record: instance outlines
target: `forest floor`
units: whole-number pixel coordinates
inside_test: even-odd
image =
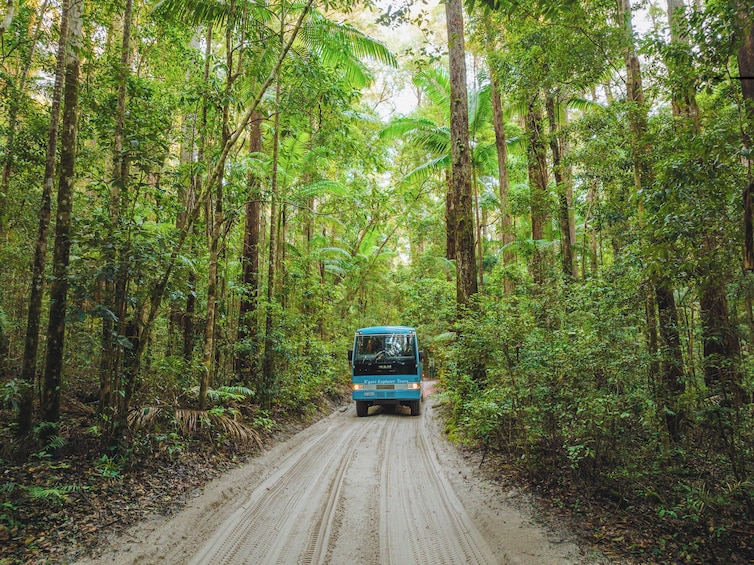
[[[0,565],[72,563],[82,556],[100,550],[129,527],[155,516],[169,516],[181,510],[209,482],[243,465],[261,452],[260,447],[226,443],[221,445],[204,442],[186,443],[180,451],[161,450],[159,456],[131,457],[127,464],[102,457],[99,445],[87,431],[92,425],[91,415],[68,411],[62,431],[68,441],[57,458],[32,457],[25,463],[14,463],[8,459],[10,436],[0,435],[3,468],[0,483]],[[576,540],[583,554],[601,555],[600,562],[627,563],[701,563],[710,561],[684,554],[676,559],[656,558],[656,539],[669,536],[656,523],[639,515],[631,515],[599,500],[587,505],[579,492],[547,489],[535,485],[500,458],[479,451],[458,448],[458,452],[469,466],[479,470],[495,491],[502,493],[514,503],[532,508],[537,521],[544,524],[560,538]],[[264,441],[264,450],[291,437],[314,422],[331,414],[339,405],[330,403],[308,418],[282,418]]]

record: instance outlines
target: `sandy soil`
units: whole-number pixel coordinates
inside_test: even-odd
[[[172,517],[154,516],[114,539],[102,553],[77,563],[150,564],[335,564],[385,565],[402,563],[461,564],[555,564],[596,563],[595,558],[588,558],[564,535],[553,533],[534,523],[519,495],[500,492],[499,487],[484,480],[441,435],[431,398],[424,402],[421,417],[410,417],[407,407],[390,414],[375,406],[367,418],[357,418],[353,405],[342,409],[213,482],[195,496],[184,509]]]

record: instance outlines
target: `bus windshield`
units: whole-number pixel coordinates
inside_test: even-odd
[[[406,361],[415,359],[415,337],[413,334],[398,333],[394,334],[374,335],[366,335],[358,336],[356,343],[356,349],[354,359],[354,363],[369,363],[378,362]]]

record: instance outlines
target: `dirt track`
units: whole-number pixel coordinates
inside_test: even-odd
[[[406,408],[390,414],[373,407],[368,418],[357,418],[353,406],[335,413],[211,484],[176,516],[149,519],[114,541],[105,553],[79,564],[100,563],[131,564],[366,564],[382,565],[411,563],[454,564],[531,563],[539,565],[583,562],[577,547],[545,532],[520,511],[496,487],[476,477],[455,449],[442,438],[429,399],[421,417],[410,417]]]

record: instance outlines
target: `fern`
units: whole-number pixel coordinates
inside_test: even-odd
[[[80,491],[82,489],[77,485],[66,485],[58,487],[41,487],[39,486],[23,487],[26,491],[29,497],[34,500],[38,500],[42,499],[61,503],[67,501],[68,497],[71,493]]]

